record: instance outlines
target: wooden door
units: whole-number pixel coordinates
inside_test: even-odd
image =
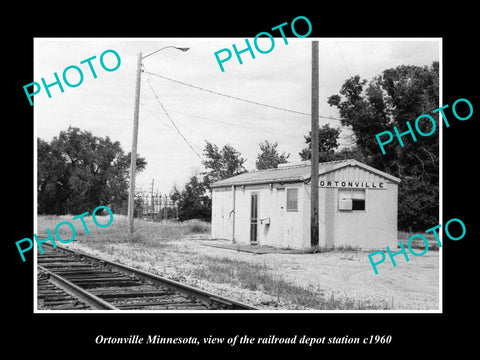
[[[251,201],[250,222],[250,243],[253,244],[257,244],[258,236],[258,194],[256,193],[252,193],[251,196]]]

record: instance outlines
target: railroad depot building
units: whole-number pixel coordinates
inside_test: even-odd
[[[244,173],[212,184],[212,237],[218,239],[227,239],[239,244],[254,244],[288,248],[306,249],[310,247],[310,190],[311,170],[310,161],[299,164],[282,164],[278,168]],[[319,246],[327,248],[347,246],[360,249],[397,248],[397,199],[399,179],[355,160],[342,160],[319,164]]]

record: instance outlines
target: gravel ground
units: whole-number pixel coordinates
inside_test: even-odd
[[[393,267],[388,257],[384,263],[378,266],[379,275],[375,275],[367,256],[369,252],[352,251],[309,254],[256,254],[208,246],[219,241],[190,239],[168,241],[164,247],[149,248],[139,245],[112,242],[104,244],[96,250],[80,240],[68,245],[68,247],[144,270],[195,286],[214,293],[266,309],[288,310],[293,309],[309,309],[264,293],[261,286],[255,291],[243,289],[235,284],[215,283],[191,275],[204,258],[233,259],[264,267],[275,277],[305,288],[326,298],[363,300],[385,305],[388,310],[439,310],[439,251],[430,251],[420,257],[411,256],[407,263],[402,255],[396,256],[397,267]]]

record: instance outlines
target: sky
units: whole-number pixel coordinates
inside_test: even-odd
[[[73,64],[82,70],[84,79],[78,87],[68,87],[63,83],[64,93],[56,86],[50,87],[51,99],[43,88],[34,98],[34,117],[36,137],[49,141],[70,126],[90,131],[93,135],[119,141],[125,153],[131,152],[137,58],[139,51],[144,56],[166,46],[188,47],[189,51],[183,52],[173,48],[166,48],[144,59],[141,80],[138,142],[137,153],[147,161],[147,168],[136,177],[136,188],[149,190],[154,179],[154,192],[169,193],[175,183],[181,188],[191,175],[203,169],[201,158],[206,141],[222,146],[229,144],[235,148],[247,159],[245,166],[249,171],[254,169],[260,143],[266,140],[277,142],[279,151],[289,153],[291,162],[300,161],[299,153],[305,145],[304,137],[310,129],[311,98],[311,40],[319,40],[319,116],[339,118],[338,111],[327,104],[328,97],[338,93],[345,80],[354,75],[369,80],[386,70],[400,65],[429,65],[441,59],[441,40],[436,38],[389,39],[383,38],[354,39],[334,38],[288,38],[288,45],[281,38],[275,38],[274,49],[266,54],[259,53],[253,46],[253,39],[249,39],[255,55],[254,60],[248,52],[241,54],[243,64],[239,63],[233,52],[232,43],[240,50],[246,47],[244,38],[35,38],[34,45],[34,81],[40,83],[43,77],[47,84],[54,82],[54,72],[61,78],[65,68]],[[117,70],[109,72],[104,70],[99,63],[100,54],[111,49],[119,54],[121,62]],[[225,71],[221,71],[213,53],[228,47],[233,54],[231,59],[223,64]],[[280,110],[265,106],[249,103],[190,87],[185,84],[263,104],[295,111],[299,113]],[[331,127],[340,127],[340,121],[320,117],[319,126],[329,123]],[[117,64],[112,52],[104,56],[106,66],[112,68]],[[97,75],[95,80],[87,64],[80,61],[96,56],[91,62]],[[258,45],[262,50],[271,46],[269,38],[260,38]],[[67,72],[70,83],[80,81],[74,69]],[[342,129],[341,142],[344,146],[348,141],[348,130]],[[164,76],[184,83],[173,82],[155,75]]]

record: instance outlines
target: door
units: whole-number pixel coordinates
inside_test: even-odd
[[[250,243],[253,244],[257,244],[258,234],[258,194],[256,193],[252,193],[251,196],[251,202],[250,223]]]
[[[276,218],[276,230],[277,228],[276,244],[281,246],[285,246],[284,242],[286,237],[284,235],[284,223],[285,207],[286,203],[285,190],[284,188],[278,188],[277,190],[276,207],[277,211]]]

